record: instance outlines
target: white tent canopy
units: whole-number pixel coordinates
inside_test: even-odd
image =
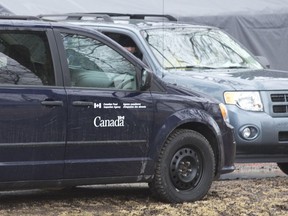
[[[261,14],[281,13],[286,13],[288,9],[288,0],[240,0],[217,0],[219,1],[211,0],[176,0],[137,0],[139,1],[131,0],[120,1],[118,0],[107,0],[103,1],[97,0],[49,0],[1,0],[0,4],[4,7],[12,11],[13,13],[21,15],[37,15],[40,13],[52,13],[77,12],[113,12],[136,13],[166,13],[178,16],[195,16],[232,15],[243,14],[243,13],[252,15],[260,13]]]

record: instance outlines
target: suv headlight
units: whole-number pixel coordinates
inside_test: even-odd
[[[263,103],[262,103],[260,95],[258,91],[245,91],[241,92],[225,92],[224,95],[224,99],[226,104],[230,104],[235,105],[244,110],[251,111],[259,111],[257,112],[263,111]]]

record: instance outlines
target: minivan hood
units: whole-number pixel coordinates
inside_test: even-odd
[[[184,84],[184,86],[188,87],[189,83],[193,85],[199,82],[203,84],[203,81],[207,85],[213,87],[213,85],[220,85],[223,90],[281,90],[288,90],[288,72],[284,71],[261,69],[263,70],[230,69],[232,70],[226,70],[186,71],[169,71],[164,75],[163,79],[176,84]]]

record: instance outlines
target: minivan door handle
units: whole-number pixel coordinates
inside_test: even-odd
[[[49,100],[44,100],[46,101],[42,101],[41,104],[45,106],[63,106],[63,101],[59,101]]]
[[[82,106],[89,107],[94,105],[94,103],[89,101],[73,101],[72,104],[74,106]]]

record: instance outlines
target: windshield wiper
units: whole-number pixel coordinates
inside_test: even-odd
[[[244,69],[248,69],[250,67],[244,66],[228,66],[226,67],[219,67],[219,69],[242,69],[240,68]]]
[[[218,68],[206,66],[195,66],[197,65],[194,66],[190,65],[192,66],[188,66],[174,67],[165,67],[165,69],[216,69]]]
[[[180,66],[182,67],[166,67],[164,68],[169,70],[170,69],[247,69],[250,67],[244,66],[233,66],[221,67],[217,67],[201,66],[182,66],[184,67]]]

